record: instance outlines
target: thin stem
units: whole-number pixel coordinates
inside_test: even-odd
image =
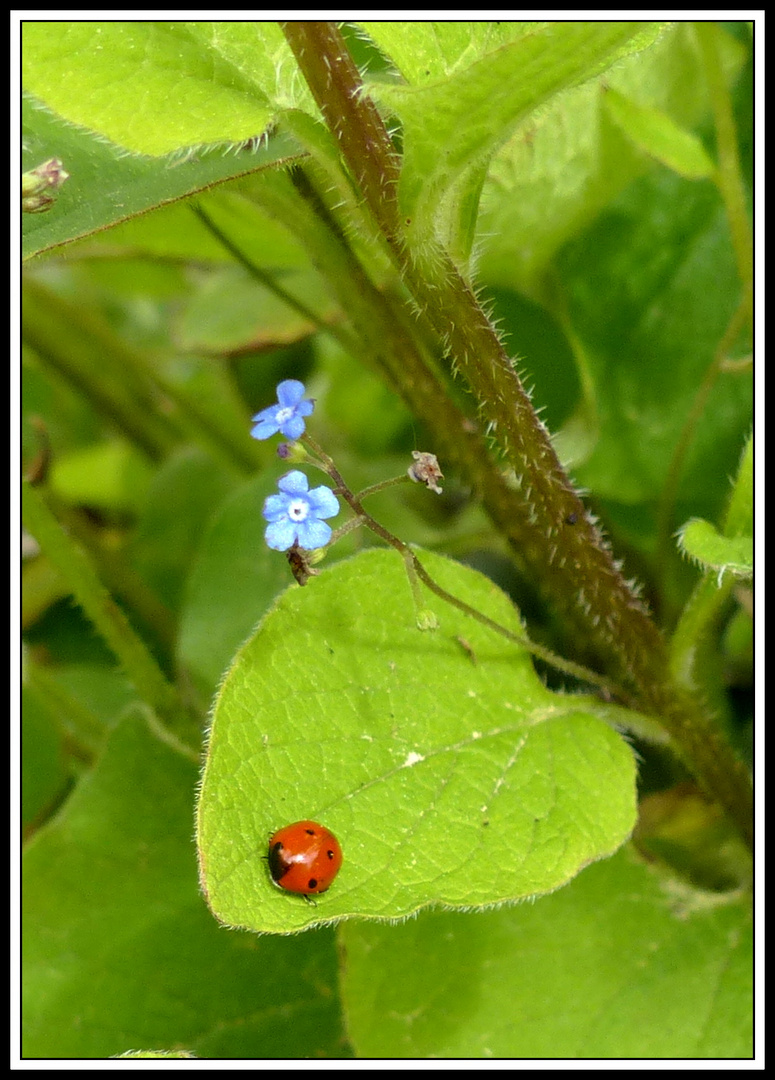
[[[345,536],[359,528],[366,523],[363,517],[359,516],[351,519],[339,526],[332,534],[329,546],[332,546]]]
[[[360,501],[367,497],[377,493],[388,488],[406,483],[411,483],[410,477],[406,474],[403,474],[367,487],[357,494],[356,498]]]
[[[445,590],[430,576],[410,546],[386,529],[365,511],[360,502],[360,498],[352,493],[332,460],[309,434],[305,432],[300,440],[311,449],[320,460],[321,466],[336,484],[336,493],[341,495],[356,514],[358,525],[364,524],[401,554],[406,564],[415,602],[419,610],[422,606],[416,591],[414,575],[432,592],[446,602],[512,642],[520,645],[533,655],[561,671],[603,690],[608,694],[629,704],[634,704],[634,699],[624,689],[590,669],[561,657],[549,650],[532,642],[525,633],[519,634],[510,630]],[[387,487],[395,481],[387,481]]]
[[[144,382],[138,371],[138,355],[118,339],[110,328],[81,304],[70,303],[30,275],[25,275],[21,311],[23,339],[46,365],[53,369],[90,402],[97,412],[117,428],[152,461],[164,460],[182,436],[173,418],[166,416],[158,407],[158,396],[150,382]]]
[[[314,311],[288,291],[271,275],[247,256],[228,235],[223,232],[201,205],[190,203],[193,212],[212,234],[243,268],[262,285],[305,319],[312,323],[319,331],[328,333],[344,348],[349,351],[357,350],[357,342],[353,336],[340,326],[330,324],[318,315]]]
[[[718,160],[717,182],[725,204],[741,281],[745,287],[753,283],[753,240],[746,205],[746,197],[739,156],[737,135],[731,99],[724,74],[719,43],[724,31],[714,22],[698,22],[694,26],[702,55],[715,122]]]
[[[215,411],[203,409],[193,394],[166,376],[161,365],[153,366],[141,352],[126,345],[106,322],[83,305],[65,300],[31,275],[25,275],[22,310],[22,332],[25,341],[47,365],[55,370],[152,461],[163,461],[190,432],[241,472],[252,472],[258,460],[253,449],[235,436],[232,425]]]
[[[673,523],[673,514],[682,472],[687,454],[706,408],[711,393],[727,361],[728,353],[752,315],[752,287],[746,287],[740,302],[732,317],[700,384],[676,445],[661,495],[657,516],[657,565],[666,565],[672,550],[671,539]]]

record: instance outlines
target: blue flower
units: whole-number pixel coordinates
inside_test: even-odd
[[[265,501],[262,514],[269,523],[265,532],[266,543],[273,550],[286,551],[295,545],[302,549],[312,550],[325,546],[331,538],[332,530],[322,519],[334,516],[339,512],[338,500],[329,487],[321,486],[309,491],[307,476],[295,469],[282,477],[278,483],[281,494],[270,495]]]
[[[314,402],[310,400],[302,400],[305,390],[304,384],[297,380],[285,380],[277,386],[278,404],[269,407],[256,414],[252,419],[255,424],[251,431],[251,437],[260,440],[264,440],[279,432],[286,438],[294,441],[300,438],[305,430],[304,418],[313,412]]]

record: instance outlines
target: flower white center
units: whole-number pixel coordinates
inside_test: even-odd
[[[305,520],[309,513],[309,505],[307,501],[301,498],[297,498],[290,502],[287,509],[287,514],[290,520],[296,522],[300,522]]]
[[[292,407],[281,407],[283,408],[278,408],[275,414],[275,421],[278,425],[282,425],[287,420],[293,416],[294,410]]]

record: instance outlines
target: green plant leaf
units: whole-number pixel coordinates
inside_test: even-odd
[[[560,273],[569,301],[574,328],[584,344],[597,396],[601,435],[590,457],[577,470],[577,479],[604,498],[630,505],[659,499],[669,466],[699,388],[738,303],[740,287],[724,209],[715,186],[706,181],[693,183],[663,169],[635,181],[594,224],[565,247],[559,258]],[[694,436],[683,473],[680,497],[691,491],[692,511],[710,518],[718,516],[729,492],[724,478],[736,469],[741,446],[751,424],[752,383],[745,375],[726,371],[716,381]]]
[[[350,1034],[358,1057],[475,1058],[748,1058],[752,1052],[751,996],[753,947],[750,905],[745,897],[694,892],[665,881],[636,861],[629,849],[584,870],[565,888],[533,904],[478,914],[425,912],[403,925],[387,927],[361,922],[348,922],[340,931],[348,959],[342,984]]]
[[[725,537],[712,524],[702,519],[695,518],[685,524],[679,532],[679,545],[686,555],[708,568],[717,570],[722,577],[726,571],[745,579],[751,578],[753,574],[753,536]]]
[[[194,260],[198,263],[234,266],[234,257],[201,221],[187,201],[179,200],[112,227],[108,230],[74,244],[68,255],[85,257],[96,254],[174,261]],[[209,190],[198,202],[225,234],[238,239],[240,250],[257,264],[272,270],[301,269],[308,267],[308,258],[299,244],[283,227],[261,212],[260,208],[243,194],[243,188],[251,182],[243,177]]]
[[[520,124],[506,145],[493,157],[482,195],[481,211],[477,227],[479,253],[477,271],[490,284],[519,289],[543,299],[546,269],[562,244],[580,233],[627,185],[649,168],[649,163],[612,120],[605,107],[606,88],[615,88],[618,92],[662,112],[686,130],[694,127],[709,111],[707,84],[690,24],[668,26],[650,47],[619,61],[602,76],[552,97]],[[725,34],[721,42],[725,72],[730,82],[740,70],[745,50]]]
[[[24,97],[22,110],[24,145],[23,161],[27,165],[46,156],[57,156],[63,160],[71,177],[57,195],[56,205],[46,214],[24,214],[22,225],[22,254],[25,259],[131,219],[162,204],[174,202],[228,180],[300,155],[304,152],[289,135],[278,133],[258,146],[227,153],[223,146],[200,151],[188,158],[154,158],[128,154],[99,136],[69,124],[30,98]],[[201,229],[189,221],[187,228],[198,236]]]
[[[420,83],[406,86],[377,80],[369,84],[370,94],[397,114],[403,124],[404,156],[400,185],[401,214],[407,218],[409,243],[417,246],[449,231],[443,224],[439,229],[439,206],[463,171],[479,165],[503,145],[524,118],[555,95],[597,75],[616,60],[651,43],[660,30],[656,24],[617,22],[579,22],[543,24],[509,23],[474,34],[472,45],[461,51],[461,40],[466,28],[460,24],[403,24],[365,23],[367,31],[400,68],[405,53],[397,48],[396,38],[403,34],[416,57],[437,52],[437,62],[413,69]],[[423,50],[416,39],[424,35],[435,40]],[[454,57],[452,64],[445,53],[448,43]]]
[[[21,763],[21,813],[22,825],[25,829],[33,824],[38,816],[53,805],[56,798],[61,797],[67,778],[62,731],[56,715],[51,709],[48,702],[33,688],[22,686],[21,735],[24,746],[24,753]]]
[[[116,511],[136,512],[142,505],[151,479],[151,470],[146,458],[127,441],[113,440],[74,450],[58,458],[52,469],[51,478],[52,488],[58,495],[75,504]]]
[[[156,473],[134,535],[133,561],[160,598],[173,610],[177,610],[192,562],[200,547],[202,535],[217,510],[236,485],[236,476],[199,448],[187,446],[171,455]]]
[[[286,932],[349,915],[396,919],[433,903],[465,908],[492,905],[552,890],[569,881],[586,863],[612,853],[630,833],[634,822],[634,761],[628,746],[579,699],[547,691],[536,676],[528,654],[432,596],[428,603],[442,627],[431,635],[417,631],[409,586],[398,555],[373,549],[323,572],[309,587],[288,589],[237,656],[217,696],[198,813],[198,836],[202,881],[212,910],[222,922],[268,932]],[[340,838],[345,863],[331,890],[312,907],[273,886],[264,859],[267,837],[277,828],[303,818],[318,819]],[[513,605],[487,578],[425,552],[421,559],[440,585],[515,631],[519,626]]]
[[[271,21],[218,22],[110,21],[25,22],[23,29],[23,85],[67,120],[87,128],[138,154],[163,155],[185,146],[244,141],[263,133],[273,116],[272,98],[285,97],[289,104],[305,103],[310,111],[315,107],[302,79],[295,78],[295,65],[279,25]]]
[[[754,490],[754,442],[752,434],[747,440],[741,459],[725,519],[724,532],[726,536],[752,536],[754,525],[753,512]]]
[[[237,353],[282,347],[309,336],[317,329],[316,325],[252,277],[240,266],[231,266],[211,274],[193,294],[181,316],[178,332],[181,347],[193,351]],[[319,275],[310,268],[278,275],[278,281],[289,293],[307,306],[325,322],[341,316],[326,290]]]
[[[300,938],[258,938],[226,933],[215,924],[199,894],[191,835],[191,807],[198,769],[152,735],[144,718],[127,716],[113,733],[95,771],[79,785],[56,820],[36,834],[24,853],[23,966],[23,1054],[30,1058],[107,1057],[142,1046],[184,1046],[201,1057],[284,1057],[292,1044],[294,1056],[334,1056],[342,1037],[335,992],[336,950],[330,930]]]
[[[255,627],[274,597],[289,579],[286,561],[269,550],[263,540],[264,522],[261,515],[264,498],[276,490],[276,477],[268,471],[260,480],[241,485],[225,502],[205,533],[186,590],[178,642],[178,657],[203,695],[210,698],[234,653]]]
[[[698,138],[678,125],[663,111],[639,104],[610,88],[604,99],[609,114],[636,146],[689,180],[712,177],[716,167]]]

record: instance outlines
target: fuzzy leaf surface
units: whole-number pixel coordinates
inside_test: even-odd
[[[416,629],[409,585],[397,554],[373,549],[336,565],[306,587],[287,590],[238,654],[217,696],[198,814],[198,836],[202,882],[212,910],[224,922],[267,932],[285,932],[352,915],[395,920],[430,905],[481,907],[550,891],[569,881],[583,866],[616,850],[633,829],[635,810],[633,753],[613,729],[596,716],[590,700],[549,692],[535,675],[528,653],[427,593],[441,630],[424,634]],[[344,866],[332,887],[313,907],[273,886],[264,858],[270,833],[302,818],[317,820],[336,834],[344,850]],[[516,631],[520,624],[511,602],[486,577],[424,552],[421,561],[444,588]]]

